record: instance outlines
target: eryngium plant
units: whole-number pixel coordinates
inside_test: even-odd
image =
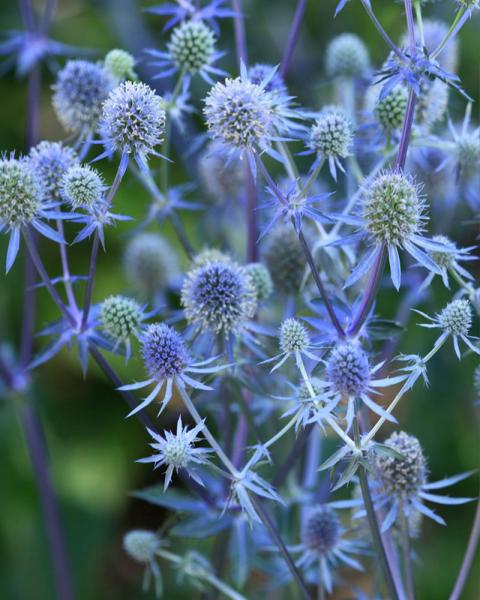
[[[50,1],[41,19],[0,47],[1,54],[13,54],[21,73],[29,75],[28,152],[24,155],[6,148],[0,158],[0,232],[7,236],[6,271],[11,271],[20,251],[25,270],[23,335],[0,340],[0,392],[18,404],[43,503],[59,598],[71,599],[73,591],[53,490],[45,462],[44,437],[32,408],[45,398],[35,371],[49,369],[48,389],[56,385],[57,356],[61,349],[75,347],[83,377],[90,377],[89,363],[96,363],[145,429],[145,449],[137,477],[152,467],[157,484],[134,494],[154,507],[122,540],[126,556],[144,568],[144,589],[160,597],[174,573],[178,586],[233,599],[348,596],[414,600],[425,518],[445,526],[442,506],[468,503],[472,498],[438,494],[473,473],[446,474],[434,453],[443,436],[428,415],[444,409],[443,422],[457,427],[457,410],[474,411],[458,394],[441,404],[433,364],[448,359],[446,342],[451,339],[456,357],[451,377],[463,377],[468,368],[477,406],[480,389],[478,326],[480,294],[475,275],[476,246],[474,239],[480,203],[480,128],[473,121],[471,100],[462,88],[458,68],[458,34],[477,13],[478,1],[450,0],[451,24],[423,17],[437,8],[421,0],[404,0],[397,13],[407,21],[398,44],[390,37],[369,0],[359,1],[385,46],[383,60],[375,65],[363,40],[353,31],[320,41],[325,49],[321,86],[308,70],[312,59],[297,63],[301,77],[289,78],[306,2],[299,0],[283,54],[267,64],[248,54],[241,1],[177,1],[148,9],[164,19],[163,50],[145,49],[150,59],[114,47],[100,60],[70,57],[56,72],[51,99],[52,110],[70,137],[61,142],[36,138],[39,64],[48,54],[76,53],[45,37],[53,13]],[[478,516],[451,597],[461,598],[480,533]],[[422,386],[422,419],[413,419],[415,436],[402,430],[384,431],[413,411],[415,389]],[[51,324],[33,312],[37,291],[49,293]],[[236,66],[224,56],[232,45],[222,29],[226,19],[233,19]],[[107,271],[101,245],[123,268]],[[424,320],[417,325],[439,331],[431,334],[408,321],[413,309]],[[340,0],[336,14],[356,3]],[[427,532],[448,540],[449,530]],[[448,437],[454,451],[461,435]],[[88,391],[84,402],[101,402]]]

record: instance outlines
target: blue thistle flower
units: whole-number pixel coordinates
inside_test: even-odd
[[[387,531],[397,519],[400,511],[409,519],[413,513],[419,513],[441,524],[446,525],[444,520],[425,504],[425,501],[448,505],[457,505],[469,502],[472,498],[453,498],[436,494],[435,490],[450,486],[470,476],[471,472],[464,473],[431,483],[428,482],[428,471],[422,448],[417,438],[404,432],[394,432],[382,445],[388,447],[388,452],[379,448],[371,454],[371,464],[374,474],[374,480],[371,484],[374,503],[376,507],[382,506],[386,512],[382,525],[382,532]],[[364,515],[364,510],[356,516]]]
[[[354,34],[348,33],[343,33],[332,40],[327,47],[325,61],[327,74],[333,78],[357,78],[366,74],[370,67],[370,63],[368,51],[364,43],[359,37]]]
[[[208,0],[206,3],[202,2],[181,2],[175,3],[165,2],[161,5],[148,8],[145,11],[161,16],[166,16],[170,17],[163,29],[164,31],[173,27],[179,23],[188,19],[195,20],[202,20],[206,22],[218,33],[217,19],[231,18],[235,16],[235,12],[229,8],[224,6],[229,0]]]
[[[121,345],[125,345],[127,361],[131,355],[131,337],[139,335],[142,322],[146,316],[142,306],[132,299],[119,295],[115,295],[109,297],[100,304],[99,317],[100,323],[107,337],[114,342],[113,352]]]
[[[124,536],[123,545],[125,552],[134,560],[144,565],[145,569],[144,576],[144,590],[147,591],[150,586],[151,578],[155,583],[155,594],[157,598],[161,597],[163,589],[162,577],[160,569],[158,565],[156,551],[166,544],[155,532],[146,530],[131,530]]]
[[[149,64],[160,68],[159,72],[153,77],[156,79],[168,77],[179,72],[190,82],[192,76],[199,74],[204,81],[213,85],[212,75],[225,76],[226,72],[213,66],[225,53],[215,51],[216,39],[215,34],[210,27],[200,20],[191,20],[183,22],[174,29],[167,45],[167,52],[150,49],[145,51],[156,59]]]
[[[256,263],[250,263],[245,267],[245,271],[251,282],[255,290],[258,302],[263,302],[270,296],[273,290],[273,284],[271,276],[266,266],[258,262]]]
[[[33,171],[40,180],[47,198],[53,201],[60,201],[62,197],[63,177],[69,169],[77,164],[78,160],[77,155],[73,149],[59,142],[42,141],[31,149],[29,155],[29,160]]]
[[[62,187],[61,191],[62,199],[68,203],[74,209],[83,208],[89,210],[100,204],[103,200],[106,186],[102,177],[96,170],[88,165],[74,165],[67,170],[62,179]]]
[[[154,441],[150,446],[156,451],[155,455],[136,461],[140,463],[154,463],[154,469],[162,466],[166,466],[164,486],[165,492],[171,483],[173,472],[180,469],[185,470],[199,485],[204,485],[201,479],[194,469],[194,465],[204,464],[208,464],[207,456],[212,453],[211,449],[195,447],[194,445],[197,441],[197,437],[204,427],[203,421],[191,429],[184,427],[180,416],[177,422],[177,428],[175,433],[165,431],[163,437],[151,430],[147,429]]]
[[[58,73],[56,82],[53,87],[54,93],[52,100],[55,111],[59,120],[67,131],[78,134],[82,140],[91,138],[96,130],[101,113],[103,104],[116,82],[113,76],[103,65],[83,60],[70,60]]]
[[[248,77],[251,82],[257,85],[262,85],[264,81],[268,81],[264,87],[265,91],[283,97],[288,96],[288,90],[283,78],[274,65],[263,63],[257,63],[249,67],[248,72]]]
[[[297,294],[301,286],[305,269],[305,257],[297,235],[295,231],[290,225],[286,226],[282,225],[274,229],[268,237],[267,244],[263,254],[263,258],[272,278],[276,290],[285,295],[292,295]]]
[[[58,243],[64,243],[62,236],[56,231],[46,224],[43,219],[65,218],[65,214],[54,212],[55,203],[46,202],[45,190],[40,179],[33,170],[29,160],[25,158],[16,159],[3,157],[0,161],[0,232],[6,232],[10,233],[6,259],[6,273],[10,270],[18,253],[21,233],[28,227],[33,227],[42,235]]]
[[[105,68],[112,73],[112,74],[117,80],[121,80],[129,78],[132,79],[136,79],[136,73],[134,72],[135,60],[133,56],[125,50],[116,48],[109,51],[105,57]]]
[[[238,333],[254,315],[257,307],[257,300],[255,290],[245,270],[231,260],[225,261],[220,260],[209,262],[195,268],[188,273],[182,288],[181,302],[184,307],[187,320],[191,323],[199,327],[201,331],[224,335],[227,339],[232,334]]]
[[[367,184],[363,192],[364,198],[361,218],[349,217],[349,223],[356,223],[362,227],[361,231],[347,238],[343,238],[340,243],[351,242],[366,239],[371,242],[371,247],[357,265],[345,284],[350,286],[367,273],[377,259],[384,246],[387,248],[392,281],[397,291],[401,284],[401,270],[399,249],[404,249],[425,268],[441,276],[441,270],[425,250],[447,252],[448,248],[421,235],[428,218],[425,213],[426,206],[424,200],[419,193],[419,188],[408,175],[394,171],[387,171],[377,176]]]
[[[473,276],[459,264],[460,262],[477,260],[477,257],[468,254],[477,247],[473,246],[465,248],[457,248],[456,244],[446,236],[440,235],[436,235],[431,239],[443,246],[448,250],[444,252],[438,251],[429,251],[430,256],[439,267],[441,271],[441,279],[446,288],[450,288],[449,281],[449,275],[460,276],[470,281],[474,280]],[[436,273],[429,273],[421,287],[425,288],[429,286]]]
[[[200,374],[215,373],[225,367],[221,366],[209,366],[217,357],[199,362],[192,361],[182,336],[170,326],[164,323],[154,323],[145,329],[140,338],[145,367],[149,375],[149,379],[141,382],[122,386],[119,390],[136,390],[144,388],[154,383],[154,387],[150,394],[133,410],[129,413],[128,417],[137,413],[153,402],[162,391],[162,397],[158,416],[162,413],[172,397],[174,385],[183,387],[187,385],[197,389],[208,391],[212,389],[189,376],[189,372]]]
[[[161,156],[155,151],[155,147],[162,143],[165,129],[166,115],[163,105],[163,99],[159,96],[145,83],[126,81],[119,85],[110,93],[103,106],[101,125],[102,138],[107,150],[97,160],[116,151],[120,152],[121,156],[120,170],[124,173],[127,167],[130,157],[134,158],[141,170],[145,172],[148,170],[147,161],[149,155]]]

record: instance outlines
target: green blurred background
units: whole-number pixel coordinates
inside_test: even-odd
[[[77,594],[80,599],[140,598],[141,570],[124,556],[121,546],[123,532],[134,527],[158,528],[164,518],[162,511],[128,497],[131,491],[158,482],[150,469],[132,462],[146,453],[147,436],[136,420],[125,420],[126,406],[93,364],[85,381],[82,377],[74,353],[64,351],[35,374],[34,385],[38,407],[47,438],[54,481],[60,500]],[[15,402],[7,400],[0,403],[0,599],[7,600],[55,598],[38,500],[23,436],[16,415]],[[479,466],[478,410],[473,409],[472,373],[478,361],[471,357],[459,364],[450,348],[440,353],[432,365],[430,389],[418,386],[402,404],[398,416],[403,428],[420,437],[435,479]],[[140,7],[159,3],[130,0],[60,0],[52,32],[54,38],[73,45],[98,49],[100,56],[113,47],[124,47],[137,53],[146,44],[146,32],[158,48],[164,41],[160,19],[140,14]],[[385,48],[356,1],[334,21],[333,16],[336,0],[310,0],[292,70],[291,89],[306,104],[317,107],[324,91],[323,61],[326,44],[333,36],[346,30],[362,35],[377,66],[385,58]],[[459,567],[473,518],[474,504],[440,510],[448,522],[448,529],[429,522],[418,545],[419,562],[416,568],[419,599],[432,600],[447,598]],[[295,4],[295,0],[247,0],[247,32],[251,61],[279,62]],[[24,151],[26,83],[10,73],[0,79],[0,149]],[[94,295],[96,301],[127,288],[120,261],[126,226],[122,226],[109,235],[107,255],[100,255]],[[17,343],[20,329],[22,271],[19,264],[0,284],[0,339]],[[465,88],[473,97],[480,98],[479,18],[467,24],[461,38],[461,75]],[[44,68],[41,104],[41,138],[59,140],[64,134],[50,106],[52,75]],[[118,212],[142,216],[148,203],[144,192],[129,178],[116,199]],[[401,6],[391,0],[373,2],[380,18],[395,39],[404,30]],[[434,336],[412,325],[400,348],[404,352],[427,352]],[[2,30],[21,28],[17,6],[13,0],[0,2],[0,21]],[[39,293],[38,329],[56,317],[56,311],[43,290]],[[83,243],[72,251],[73,272],[86,273],[89,247]],[[476,562],[464,598],[472,600],[480,597],[480,565]],[[167,581],[166,598],[193,598],[195,593],[188,588],[177,588],[172,576]],[[124,380],[142,376],[141,366],[134,360],[126,368],[121,360],[115,363]],[[476,496],[478,492],[478,475],[456,486],[455,495]],[[396,298],[385,291],[377,309],[384,316],[394,315]],[[429,5],[430,13],[452,18],[452,3],[448,0]],[[206,243],[200,227],[187,217],[188,230],[200,246]],[[44,253],[52,273],[58,266],[54,245],[45,244]],[[434,287],[434,308],[439,309],[448,297],[439,286]],[[220,46],[232,48],[232,27],[226,22]],[[465,239],[455,238],[468,244],[476,233],[468,228]],[[454,97],[451,110],[462,111],[462,102]],[[102,167],[108,181],[112,178],[108,165]],[[173,177],[180,181],[183,174],[177,166]],[[1,238],[0,255],[4,257],[5,243]],[[472,111],[479,117],[478,102]],[[184,548],[196,545],[183,540]],[[164,233],[171,238],[168,226]]]

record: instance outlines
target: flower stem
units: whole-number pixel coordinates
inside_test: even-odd
[[[44,437],[40,422],[34,408],[29,400],[21,403],[19,407],[19,416],[27,444],[41,502],[44,519],[54,572],[58,600],[72,600],[74,596],[59,512],[50,475]]]
[[[438,47],[431,53],[430,59],[435,60],[442,51],[449,41],[454,34],[458,32],[458,27],[462,18],[466,12],[467,9],[465,7],[461,7],[457,12],[451,26],[443,39],[440,43]]]
[[[408,520],[404,510],[404,505],[402,501],[399,512],[401,535],[401,543],[402,547],[403,561],[406,585],[407,590],[408,600],[415,600],[415,592],[411,553],[409,527]]]
[[[386,553],[371,495],[367,477],[366,470],[363,465],[358,470],[359,479],[363,501],[366,511],[370,530],[373,542],[384,578],[392,600],[400,600]],[[360,434],[357,413],[357,409],[354,420],[354,437],[357,448],[360,448]]]
[[[477,503],[476,511],[472,529],[462,564],[453,590],[448,600],[460,600],[462,592],[466,582],[475,554],[480,537],[480,499]]]
[[[306,0],[298,0],[294,16],[290,30],[286,46],[282,58],[280,69],[280,75],[285,79],[290,63],[298,38],[301,25],[304,15],[307,3]]]
[[[364,8],[378,32],[392,51],[396,54],[399,59],[403,61],[405,58],[402,53],[386,32],[374,13],[372,8],[370,4],[370,0],[360,0]]]
[[[248,61],[247,52],[247,48],[245,31],[244,20],[244,16],[242,11],[241,0],[231,0],[232,8],[235,14],[234,19],[234,24],[235,44],[237,61],[239,68],[242,62],[246,65]]]

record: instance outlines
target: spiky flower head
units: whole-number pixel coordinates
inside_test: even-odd
[[[193,257],[193,266],[196,267],[205,266],[214,262],[223,262],[228,263],[233,261],[230,255],[227,254],[216,248],[206,248]]]
[[[393,456],[383,453],[374,453],[374,468],[377,475],[386,492],[392,494],[403,494],[410,495],[415,493],[426,483],[427,472],[426,461],[420,443],[417,438],[402,431],[398,432],[394,432],[389,438],[385,440],[384,444],[392,449],[401,456]]]
[[[36,217],[41,209],[44,196],[44,190],[40,180],[33,170],[28,160],[11,158],[0,158],[0,219],[10,230],[27,225]]]
[[[220,140],[224,143],[239,149],[251,149],[258,146],[264,147],[272,136],[273,122],[273,110],[270,95],[260,86],[240,77],[235,79],[226,79],[224,83],[217,82],[211,89],[205,100],[204,113],[208,129],[213,137]]]
[[[123,546],[127,554],[135,561],[146,564],[151,562],[155,555],[156,550],[160,547],[161,541],[154,532],[146,530],[132,530],[125,535],[123,541]]]
[[[378,175],[365,190],[365,197],[363,207],[363,216],[368,232],[380,243],[401,245],[404,241],[421,232],[424,219],[424,203],[418,192],[418,188],[408,176],[402,173],[394,171],[389,171]]]
[[[442,235],[437,235],[432,238],[434,242],[436,242],[444,246],[446,250],[445,252],[437,251],[430,251],[429,253],[431,257],[440,268],[447,269],[455,267],[455,253],[457,249],[455,243],[446,236]]]
[[[105,57],[105,67],[116,79],[121,80],[127,78],[135,79],[136,75],[134,71],[135,61],[134,57],[128,52],[122,49],[112,49]]]
[[[191,323],[198,325],[202,331],[207,332],[221,333],[227,336],[238,331],[246,321],[254,316],[257,305],[256,292],[244,269],[231,260],[225,261],[221,260],[209,262],[201,266],[195,267],[188,273],[182,288],[181,298],[187,320]]]
[[[460,168],[465,169],[471,169],[472,167],[476,167],[480,165],[480,129],[472,132],[467,132],[460,136],[458,138],[455,143],[455,154]]]
[[[385,131],[390,131],[400,128],[403,124],[406,109],[408,100],[408,92],[404,86],[398,85],[383,98],[378,98],[374,108],[374,113],[375,117]]]
[[[362,76],[368,71],[370,62],[367,48],[361,39],[356,35],[349,33],[344,33],[333,39],[329,44],[326,51],[326,71],[329,76],[339,78],[344,77],[349,78]]]
[[[266,300],[271,294],[273,290],[273,282],[270,273],[264,264],[257,262],[248,264],[245,268],[246,273],[255,290],[256,295],[259,302]]]
[[[182,23],[173,30],[169,43],[167,45],[168,51],[175,66],[180,70],[194,75],[204,67],[210,64],[215,54],[215,44],[216,40],[215,35],[212,29],[200,20],[190,20]]]
[[[359,346],[349,342],[339,344],[333,348],[327,362],[327,373],[328,379],[334,386],[339,393],[348,395],[357,396],[365,392],[368,387],[370,379],[370,369],[367,355],[363,349]]]
[[[449,93],[449,86],[439,79],[436,79],[432,82],[424,82],[421,86],[421,92],[417,97],[417,102],[415,108],[415,122],[419,125],[429,130],[444,117],[448,109]]]
[[[449,29],[449,25],[441,20],[427,18],[423,20],[422,24],[424,45],[425,49],[430,56],[447,36]],[[450,73],[456,72],[458,63],[459,46],[457,37],[452,36],[440,54],[436,58],[441,68]],[[408,32],[405,32],[400,43],[400,47],[408,48],[409,44]],[[420,31],[416,26],[416,37],[417,43],[420,39]]]
[[[62,185],[62,180],[64,175],[68,169],[77,163],[77,155],[73,149],[58,142],[42,141],[30,150],[29,159],[32,169],[40,180],[44,189],[47,199],[57,201],[61,199]]]
[[[103,106],[101,128],[106,144],[113,149],[133,156],[142,163],[151,154],[155,152],[155,147],[162,143],[165,129],[166,117],[163,100],[146,83],[126,81],[118,86],[110,93]]]
[[[340,107],[333,106],[329,106],[322,109],[315,123],[310,130],[308,146],[313,150],[323,156],[345,158],[350,155],[350,149],[353,139],[353,133],[352,124],[344,112]]]
[[[472,322],[472,310],[470,302],[464,299],[457,299],[447,304],[443,310],[438,314],[438,321],[441,328],[446,332],[454,336],[466,336],[471,328]]]
[[[269,235],[264,255],[264,259],[267,267],[271,275],[275,288],[280,292],[286,295],[291,294],[296,294],[299,290],[302,282],[305,265],[305,259],[302,248],[293,227],[280,226],[273,230]]]
[[[112,75],[103,65],[83,60],[70,60],[58,73],[56,82],[53,87],[54,93],[52,100],[55,111],[59,120],[67,131],[77,133],[84,136],[94,131],[101,114],[102,105],[115,84],[115,79]]]
[[[66,172],[62,180],[62,197],[67,202],[75,209],[82,208],[90,209],[96,206],[102,201],[105,188],[104,182],[98,171],[88,165],[75,165]]]
[[[100,309],[100,321],[103,328],[109,337],[118,342],[125,341],[138,331],[143,315],[142,307],[135,301],[129,298],[119,295],[115,295],[108,298],[102,302]]]
[[[182,337],[177,331],[167,324],[161,323],[148,325],[142,336],[142,354],[146,368],[151,377],[159,380],[181,374],[187,365],[189,360],[188,352]]]
[[[314,552],[320,555],[324,555],[335,548],[340,538],[341,532],[341,527],[340,520],[335,510],[328,506],[324,505],[320,505],[309,514],[305,522],[302,535],[304,545]]]
[[[304,325],[295,318],[287,318],[282,323],[280,328],[279,343],[281,351],[289,353],[292,352],[301,352],[307,349],[310,343],[310,340],[308,332]]]
[[[275,67],[273,65],[261,63],[258,63],[251,66],[248,71],[248,78],[253,84],[262,85],[263,81],[268,81],[264,88],[268,92],[279,95],[287,95],[288,93],[287,87],[281,74],[276,70],[274,71]]]
[[[141,233],[132,238],[127,245],[124,257],[124,267],[127,278],[142,297],[149,298],[161,290],[167,285],[172,274],[176,273],[178,269],[177,258],[171,247],[163,237],[154,233]]]

